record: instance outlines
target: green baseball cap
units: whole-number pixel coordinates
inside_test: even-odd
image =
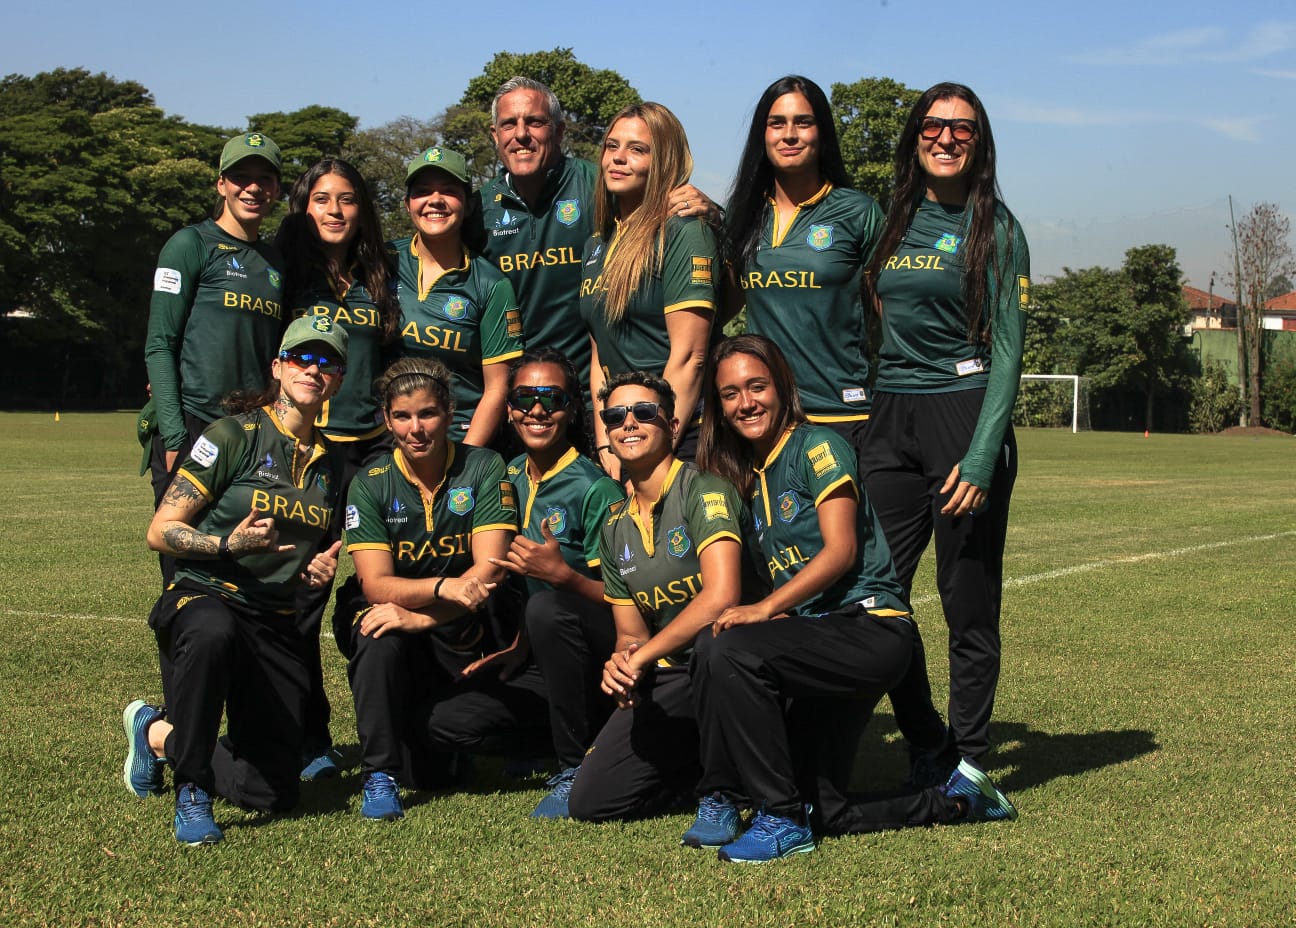
[[[415,175],[424,169],[431,168],[442,170],[471,188],[472,184],[465,158],[458,152],[435,146],[425,150],[410,161],[407,168],[406,185],[408,186]]]
[[[286,328],[280,347],[280,353],[310,343],[322,343],[334,350],[341,361],[345,362],[349,337],[345,329],[325,315],[306,315],[296,319]]]
[[[248,157],[259,157],[270,163],[277,172],[281,172],[282,162],[280,149],[270,137],[262,133],[250,132],[231,138],[224,146],[219,164],[219,173],[224,174],[237,163]]]

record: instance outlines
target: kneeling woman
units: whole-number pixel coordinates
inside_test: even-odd
[[[701,466],[734,482],[751,502],[753,518],[751,545],[767,568],[773,592],[756,603],[729,608],[716,619],[714,641],[702,652],[693,675],[704,768],[698,817],[683,843],[697,847],[719,846],[722,860],[763,861],[815,849],[808,802],[829,831],[846,809],[845,792],[859,735],[878,700],[903,676],[912,655],[913,633],[906,598],[896,579],[887,544],[857,481],[855,459],[850,445],[833,430],[807,423],[787,360],[773,342],[759,335],[744,335],[721,342],[712,353],[714,376],[706,395],[707,411],[700,449]],[[742,836],[738,808],[747,803],[757,811],[749,829]]]
[[[516,528],[515,494],[496,452],[448,440],[453,414],[450,373],[444,365],[426,358],[403,358],[377,379],[376,388],[395,447],[352,482],[345,518],[346,541],[368,607],[360,609],[351,626],[352,658],[348,669],[354,699],[364,774],[362,816],[372,819],[399,819],[403,814],[398,785],[435,786],[446,751],[487,749],[516,749],[532,756],[548,749],[549,737],[543,687],[534,668],[518,674],[526,648],[510,631],[495,628],[483,605],[505,572],[491,561],[505,558]]]
[[[693,713],[688,662],[695,638],[707,631],[717,615],[739,601],[741,586],[741,502],[732,485],[673,457],[672,449],[679,426],[673,389],[663,378],[639,370],[615,375],[604,384],[598,398],[603,425],[631,495],[624,504],[611,507],[602,529],[601,554],[606,599],[612,604],[617,636],[615,650],[604,666],[602,687],[619,705],[584,758],[571,790],[568,807],[572,818],[595,821],[638,817],[656,812],[679,797],[693,794],[698,773],[697,728]]]
[[[282,812],[297,803],[308,683],[308,654],[318,641],[302,635],[295,622],[294,600],[299,584],[324,589],[336,573],[338,542],[322,552],[341,480],[341,465],[314,427],[317,415],[341,383],[347,344],[347,333],[326,317],[300,318],[288,326],[270,370],[271,384],[262,394],[228,402],[235,414],[208,426],[183,462],[149,525],[148,542],[153,550],[177,558],[176,581],[156,603],[149,619],[158,641],[167,712],[138,700],[127,707],[124,718],[129,748],[124,774],[127,786],[139,797],[162,792],[162,757],[172,764],[177,791],[174,822],[176,839],[190,845],[218,843],[224,835],[211,814],[213,792],[247,809]],[[217,740],[223,714],[228,722],[228,735]]]

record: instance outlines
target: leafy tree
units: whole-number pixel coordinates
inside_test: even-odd
[[[1201,375],[1193,382],[1189,420],[1192,431],[1200,433],[1212,433],[1221,431],[1232,423],[1236,422],[1240,407],[1240,399],[1236,390],[1230,382],[1228,374],[1219,363],[1208,362]]]
[[[491,102],[500,85],[514,76],[525,76],[542,82],[554,92],[563,107],[566,125],[564,145],[568,152],[579,157],[594,158],[609,121],[622,107],[642,101],[640,95],[622,76],[613,70],[592,68],[577,59],[570,48],[557,48],[551,51],[524,53],[500,52],[469,82],[458,107],[446,111],[441,120],[444,144],[461,152],[469,159],[470,170],[478,177],[492,176],[495,171],[495,147],[489,136]]]
[[[837,120],[843,157],[855,187],[869,194],[885,207],[889,201],[893,190],[895,149],[909,111],[922,93],[889,78],[864,78],[850,84],[834,83],[831,89],[831,101]]]
[[[1286,273],[1280,273],[1269,281],[1265,289],[1265,300],[1271,300],[1291,292],[1296,289],[1293,285],[1290,276]]]
[[[6,343],[23,352],[46,351],[51,357],[82,358],[100,380],[82,388],[92,396],[109,396],[121,388],[131,366],[138,370],[154,262],[162,243],[178,226],[201,218],[214,203],[215,164],[225,132],[164,115],[141,85],[79,70],[50,72],[29,78],[12,74],[0,82],[0,280],[9,300],[4,310],[23,309],[37,317],[39,325],[18,327],[6,319]]]
[[[1288,432],[1296,433],[1296,363],[1288,358],[1279,361],[1268,371],[1264,380],[1262,399],[1263,403],[1264,421],[1272,427]]]
[[[1230,260],[1235,269],[1231,275],[1238,296],[1239,378],[1244,383],[1243,394],[1250,422],[1257,425],[1262,422],[1263,367],[1262,316],[1268,288],[1275,278],[1296,272],[1290,240],[1291,222],[1275,203],[1263,202],[1254,205],[1249,213],[1235,225],[1236,251]]]
[[[409,223],[404,206],[405,175],[408,162],[421,151],[442,140],[436,121],[426,121],[404,116],[387,123],[357,132],[345,145],[341,156],[353,164],[366,179],[374,196],[382,222],[385,237],[390,239],[409,234]]]

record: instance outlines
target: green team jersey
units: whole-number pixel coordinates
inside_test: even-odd
[[[527,470],[525,454],[509,463],[507,474],[515,489],[520,515],[520,533],[527,538],[543,544],[542,524],[547,521],[550,531],[558,542],[564,561],[575,570],[594,580],[600,579],[601,555],[601,529],[605,515],[612,504],[626,498],[623,489],[590,460],[581,456],[573,446],[564,454],[550,471],[533,480]],[[530,594],[550,587],[544,582],[527,577],[525,581]]]
[[[292,319],[304,315],[325,315],[348,332],[346,372],[340,389],[324,406],[316,423],[333,441],[352,441],[374,437],[385,430],[381,409],[373,392],[373,381],[384,369],[388,354],[382,344],[382,326],[378,309],[362,283],[355,280],[344,294],[338,294],[327,280],[316,278],[309,286],[295,293],[290,302]]]
[[[147,372],[157,406],[159,428],[167,449],[179,450],[187,439],[183,411],[210,423],[223,415],[220,401],[233,390],[261,390],[268,382],[270,361],[275,357],[286,320],[281,306],[283,265],[280,255],[269,243],[244,241],[227,233],[212,219],[179,230],[163,247],[155,270],[145,348]]]
[[[699,556],[712,542],[727,539],[741,543],[743,508],[738,492],[732,485],[717,476],[699,473],[692,465],[676,459],[668,474],[658,499],[648,512],[641,512],[634,496],[623,503],[614,503],[607,513],[600,537],[606,600],[614,605],[636,606],[654,635],[673,620],[703,588]],[[687,654],[687,649],[670,657],[679,658]]]
[[[801,425],[786,431],[761,467],[754,469],[757,478],[752,502],[753,548],[760,552],[770,582],[777,589],[797,574],[824,546],[816,507],[835,489],[847,484],[858,501],[856,527],[858,549],[855,564],[827,589],[794,609],[799,614],[819,614],[835,611],[857,602],[872,614],[893,616],[910,614],[906,594],[896,579],[890,550],[866,495],[860,493],[855,455],[849,443],[828,426]]]
[[[606,243],[598,233],[588,240],[583,251],[583,276],[580,286],[580,313],[597,349],[605,377],[632,370],[642,370],[661,375],[671,352],[665,317],[675,311],[687,309],[713,314],[715,306],[714,267],[716,263],[716,241],[711,227],[701,218],[686,219],[672,216],[665,227],[665,248],[660,272],[647,278],[632,295],[619,322],[609,326],[604,314],[602,272],[606,260],[616,247],[616,237]]]
[[[868,392],[867,323],[860,294],[861,275],[885,219],[875,200],[863,193],[826,184],[813,197],[798,205],[790,215],[780,215],[771,199],[764,213],[762,231],[754,258],[740,275],[747,312],[747,330],[768,337],[781,348],[793,371],[806,413],[813,422],[834,422],[866,419],[870,408]]]
[[[502,457],[488,449],[450,444],[444,479],[428,498],[410,474],[399,448],[378,458],[368,469],[356,475],[349,490],[344,525],[347,551],[382,550],[392,554],[394,575],[407,578],[458,577],[473,565],[471,542],[473,534],[495,530],[516,531],[517,512],[513,485],[506,479]]]
[[[291,551],[254,554],[231,560],[192,560],[177,558],[176,579],[190,579],[242,604],[271,611],[292,612],[299,577],[329,531],[342,480],[342,463],[319,434],[309,455],[296,455],[297,439],[287,431],[269,406],[215,421],[199,437],[178,471],[202,493],[209,505],[195,528],[201,532],[222,537],[230,534],[253,509],[274,519],[280,545],[295,545]]]
[[[882,305],[883,335],[875,390],[894,393],[933,393],[975,389],[986,390],[971,446],[960,464],[960,478],[981,488],[989,488],[995,460],[1007,429],[1019,385],[1029,296],[1029,251],[1021,227],[1003,204],[996,202],[996,243],[1002,269],[989,275],[986,314],[990,335],[990,343],[969,344],[962,292],[962,251],[969,217],[964,208],[922,200],[897,251],[884,261],[875,286]]]
[[[582,374],[589,369],[590,355],[588,336],[580,319],[578,300],[581,276],[581,250],[593,230],[595,167],[591,162],[568,156],[546,174],[545,184],[534,206],[529,206],[516,192],[506,171],[480,188],[481,226],[466,233],[469,244],[509,278],[521,308],[524,334],[528,347],[554,347],[568,356]]]
[[[452,391],[455,407],[450,436],[454,441],[462,440],[484,391],[483,366],[509,361],[523,353],[521,316],[509,281],[485,259],[471,257],[465,248],[461,267],[446,272],[434,281],[420,281],[420,263],[412,237],[389,243],[397,273],[397,292],[402,312],[401,347],[406,356],[435,358],[448,366],[453,376]]]

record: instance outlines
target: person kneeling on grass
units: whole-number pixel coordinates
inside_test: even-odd
[[[752,506],[748,543],[767,567],[772,591],[757,603],[730,606],[714,621],[714,642],[699,651],[693,671],[693,697],[701,739],[702,774],[698,814],[681,842],[692,847],[717,847],[720,860],[759,863],[815,849],[814,829],[844,832],[843,816],[861,817],[845,798],[858,739],[875,705],[903,675],[913,655],[913,627],[904,593],[896,579],[887,544],[856,475],[856,461],[850,445],[832,429],[807,423],[788,362],[774,343],[760,335],[744,335],[722,341],[713,352],[700,450],[701,467],[736,484]],[[1013,812],[1003,795],[984,796],[976,783],[965,793],[957,772],[946,785],[949,815],[992,817],[987,801]],[[757,812],[743,834],[739,808],[747,804]]]
[[[520,629],[503,627],[518,620],[516,611],[491,607],[506,571],[492,563],[506,557],[516,529],[516,495],[498,453],[449,440],[453,411],[450,371],[437,360],[404,357],[377,379],[376,390],[396,448],[356,477],[350,489],[345,520],[346,542],[365,601],[341,635],[349,637],[352,653],[348,669],[355,706],[364,778],[361,814],[367,819],[394,820],[404,815],[398,786],[442,786],[454,752],[485,752],[529,756],[545,753],[551,741],[542,678],[528,659],[528,646]]]
[[[224,837],[213,816],[211,795],[218,794],[245,808],[278,813],[298,802],[304,715],[308,689],[308,651],[317,643],[298,633],[293,603],[299,586],[326,588],[336,572],[339,542],[324,549],[341,479],[341,463],[314,426],[317,416],[343,380],[348,334],[326,317],[306,317],[291,323],[270,366],[271,384],[260,395],[236,395],[226,404],[234,414],[210,425],[194,443],[152,519],[147,536],[151,549],[177,558],[175,581],[155,604],[148,620],[158,642],[166,711],[136,699],[122,715],[129,747],[123,773],[126,786],[139,797],[163,793],[163,758],[172,765],[176,787],[174,828],[177,841],[191,845],[214,844]],[[222,713],[228,721],[228,735],[218,739]]]

